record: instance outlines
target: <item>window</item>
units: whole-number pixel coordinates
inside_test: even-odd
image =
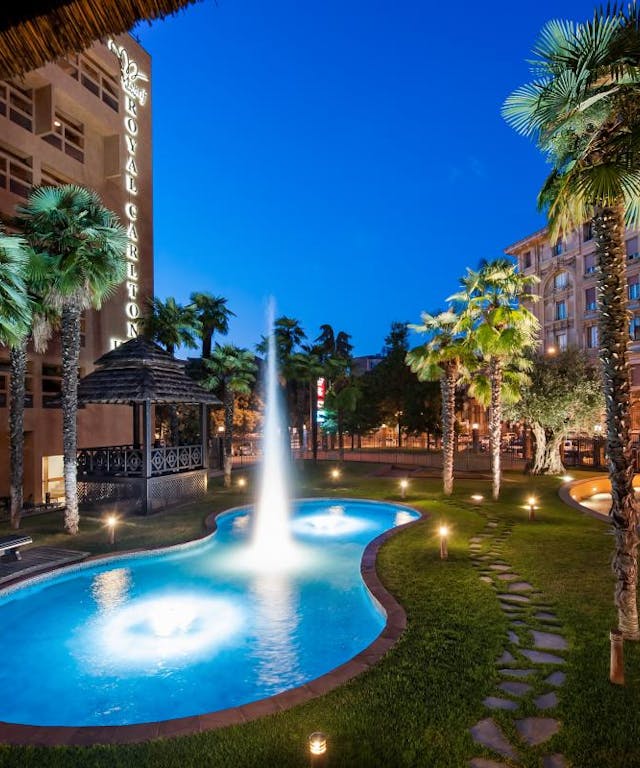
[[[0,147],[0,187],[6,189],[20,197],[27,199],[33,183],[32,162],[31,158],[20,154],[11,150]]]
[[[43,140],[80,162],[84,162],[84,128],[83,124],[76,121],[56,110],[53,128],[52,132],[42,136]]]
[[[584,261],[584,268],[585,274],[592,274],[596,272],[597,266],[596,258],[596,254],[585,254]]]
[[[58,365],[42,363],[42,408],[58,408],[62,406],[59,400],[61,392],[62,368]]]
[[[72,182],[63,178],[54,172],[47,169],[43,167],[41,173],[41,184],[49,186],[63,186]]]
[[[565,290],[568,286],[568,272],[561,272],[556,274],[554,278],[554,290],[558,291]]]
[[[64,500],[64,479],[63,472],[64,464],[62,455],[56,456],[43,456],[42,461],[43,495],[44,500],[56,501],[60,501]]]
[[[640,315],[632,317],[630,324],[630,337],[632,341],[640,341]]]
[[[31,132],[33,124],[33,96],[31,90],[25,90],[9,82],[2,82],[0,85],[0,114],[8,116],[10,120],[25,129]]]
[[[628,286],[628,294],[629,300],[636,300],[640,299],[640,276],[636,275],[631,277]]]
[[[531,251],[528,251],[524,253],[523,258],[523,268],[526,269],[532,266],[532,255]]]
[[[593,233],[592,222],[590,221],[583,224],[582,228],[582,232],[583,242],[587,242],[593,239]]]
[[[566,351],[567,347],[567,333],[561,333],[556,335],[556,344],[558,351]]]
[[[71,77],[77,81],[85,88],[116,112],[119,112],[119,84],[118,79],[106,71],[98,64],[84,55],[77,54],[58,61],[59,66]]]
[[[630,239],[626,242],[626,247],[627,259],[631,260],[639,257],[640,255],[638,252],[638,238],[637,236]]]
[[[555,303],[555,321],[563,320],[567,320],[567,311],[566,302],[563,300]]]
[[[591,325],[586,328],[586,343],[588,349],[597,349],[599,344],[598,325]]]
[[[585,290],[585,307],[586,311],[592,311],[597,309],[596,292],[596,287],[590,287]]]
[[[564,246],[561,239],[558,239],[553,247],[553,256],[557,256],[561,255],[564,251]]]

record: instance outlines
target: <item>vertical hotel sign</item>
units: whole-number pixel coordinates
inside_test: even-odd
[[[116,43],[113,39],[109,39],[106,46],[119,59],[121,83],[124,94],[124,124],[125,152],[123,168],[124,185],[127,198],[124,209],[127,238],[126,258],[127,262],[126,289],[126,298],[124,307],[125,337],[129,339],[138,337],[138,321],[141,314],[139,294],[139,236],[138,231],[140,210],[138,200],[138,166],[137,153],[139,142],[139,118],[138,109],[145,106],[148,92],[140,83],[148,83],[149,78],[139,70],[138,64],[131,59],[126,49]],[[111,347],[115,348],[122,343],[121,339],[111,338]]]

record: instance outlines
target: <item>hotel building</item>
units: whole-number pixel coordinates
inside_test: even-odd
[[[545,352],[552,354],[570,347],[582,348],[594,361],[598,359],[597,258],[590,224],[587,223],[556,242],[550,242],[546,228],[520,240],[507,248],[506,253],[517,258],[520,271],[528,275],[537,275],[541,281],[533,289],[541,297],[531,308],[539,319],[541,330],[541,345]],[[631,369],[632,399],[632,431],[636,440],[640,437],[640,251],[638,230],[628,230],[626,237],[628,295],[630,316],[630,341],[629,350]]]
[[[127,280],[99,311],[87,310],[82,319],[80,376],[92,371],[94,361],[119,343],[136,335],[136,321],[147,297],[153,294],[153,266],[150,57],[130,35],[124,35],[29,73],[24,78],[0,82],[0,216],[6,223],[15,212],[15,206],[26,201],[32,186],[74,183],[95,190],[128,230]],[[62,465],[62,416],[58,399],[61,381],[60,339],[54,334],[44,355],[29,354],[25,422],[25,500],[37,503],[63,496]],[[132,440],[131,412],[129,406],[87,406],[78,413],[78,447],[127,444]],[[0,347],[0,498],[9,495],[8,399],[10,374],[7,349]]]

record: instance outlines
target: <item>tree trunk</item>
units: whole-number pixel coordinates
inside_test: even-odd
[[[309,388],[310,402],[310,428],[312,444],[312,453],[314,465],[317,462],[318,444],[317,403],[317,381],[311,380]]]
[[[232,461],[233,427],[234,405],[234,394],[230,387],[225,386],[224,393],[224,409],[225,431],[223,445],[224,443],[224,459],[223,463],[224,469],[224,487],[231,487]]]
[[[501,451],[502,391],[503,376],[502,363],[497,358],[492,357],[489,364],[489,373],[491,392],[491,402],[489,412],[489,434],[491,458],[492,484],[492,495],[494,500],[499,499],[501,478]]]
[[[65,511],[64,522],[65,532],[76,535],[79,528],[79,516],[77,490],[77,447],[78,369],[80,345],[80,320],[81,310],[76,304],[63,306],[61,321],[62,369],[63,458],[64,462]]]
[[[600,356],[603,372],[607,430],[607,450],[612,496],[611,517],[614,528],[616,548],[612,566],[616,576],[615,601],[618,613],[618,626],[626,639],[640,639],[636,593],[637,589],[638,510],[632,484],[634,470],[630,446],[629,428],[630,422],[630,374],[627,349],[629,337],[628,326],[625,234],[622,206],[603,208],[592,220],[598,258]]]
[[[551,475],[563,475],[565,471],[560,451],[560,446],[564,439],[565,435],[563,434],[558,436],[554,436],[547,444],[547,450],[545,460],[545,473]]]
[[[21,342],[10,350],[11,375],[10,392],[10,417],[9,421],[10,435],[10,516],[11,528],[19,529],[23,505],[24,451],[24,427],[25,387],[27,360],[27,345],[28,339],[26,335]]]
[[[213,333],[203,329],[202,340],[202,354],[203,358],[209,359],[211,356],[212,343],[212,339]]]
[[[343,422],[343,413],[339,408],[337,411],[337,423],[338,437],[339,459],[341,462],[344,461],[344,445]]]
[[[533,423],[531,427],[535,437],[535,455],[531,474],[536,475],[540,475],[544,473],[545,458],[547,446],[546,443],[546,431],[539,423]]]
[[[457,378],[457,366],[449,363],[444,369],[440,382],[441,389],[442,429],[443,475],[443,491],[445,495],[451,495],[453,491],[454,473],[455,427],[455,390]]]

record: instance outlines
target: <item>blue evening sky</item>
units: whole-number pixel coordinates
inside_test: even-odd
[[[356,354],[378,353],[392,320],[419,322],[420,311],[441,308],[467,266],[502,255],[504,247],[544,225],[534,201],[547,167],[533,145],[506,126],[499,113],[505,95],[528,79],[526,60],[542,24],[550,18],[585,19],[595,6],[571,0],[478,3],[382,2],[375,0],[326,0],[321,3],[280,0],[205,0],[173,18],[139,27],[138,34],[153,58],[152,81],[154,137],[155,294],[187,302],[190,291],[203,290],[227,297],[235,317],[228,340],[251,348],[264,331],[266,297],[275,296],[279,313],[297,317],[312,339],[323,322],[352,334]]]

